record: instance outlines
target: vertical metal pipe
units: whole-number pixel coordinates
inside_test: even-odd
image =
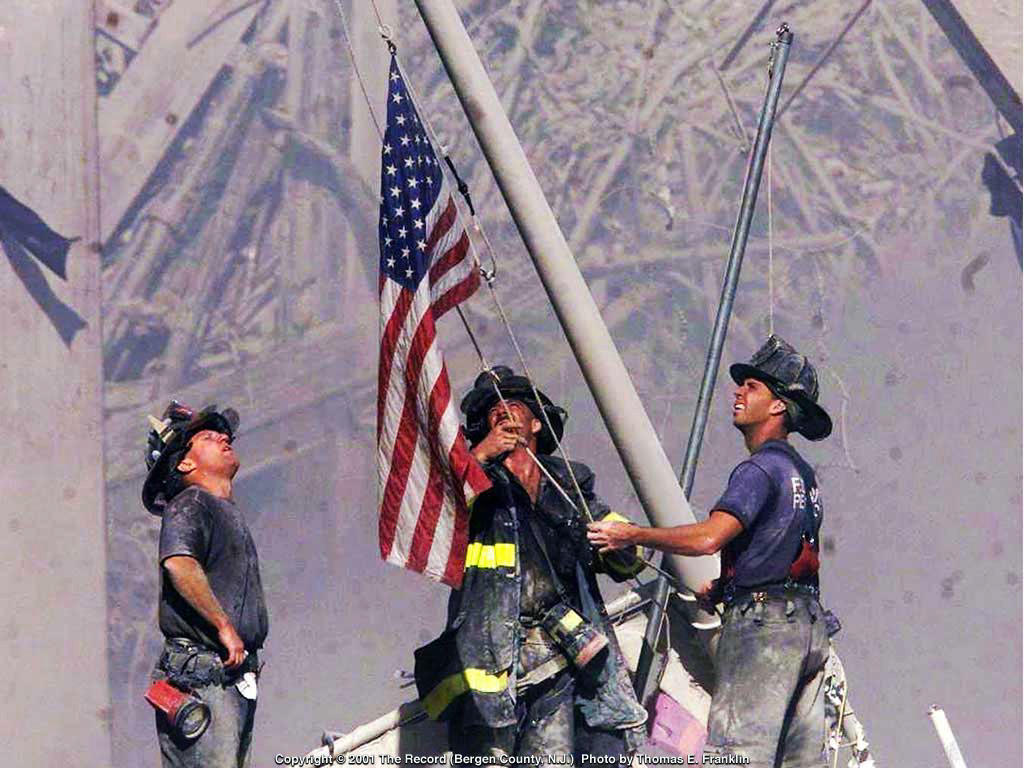
[[[651,617],[647,625],[637,664],[636,672],[634,678],[634,688],[639,700],[644,701],[648,679],[652,666],[655,652],[670,594],[668,579],[663,576],[658,577],[652,597]],[[659,617],[656,624],[654,620],[655,616]]]
[[[594,301],[494,89],[451,0],[415,0],[419,10],[553,306],[644,511],[653,526],[672,526],[696,521]],[[664,565],[692,590],[718,574],[717,558],[668,556]]]
[[[684,494],[688,499],[691,493],[714,388],[736,292],[743,257],[755,208],[757,196],[793,35],[786,24],[782,24],[777,31],[770,60],[770,78],[747,171],[740,208],[733,235],[727,266],[726,276],[718,308],[680,478]],[[656,599],[653,603],[639,659],[634,683],[638,694],[642,694],[647,682],[646,677],[651,666],[654,647],[664,619],[664,602]],[[656,595],[664,586],[659,583]]]

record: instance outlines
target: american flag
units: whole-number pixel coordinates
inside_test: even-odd
[[[436,319],[473,294],[479,284],[479,274],[469,252],[469,241],[438,160],[403,81],[396,59],[391,57],[386,126],[382,154],[380,225],[380,278],[381,342],[378,385],[378,470],[382,493],[378,535],[383,559],[453,586],[461,585],[468,535],[468,501],[491,485],[489,479],[470,454],[461,429],[435,327]]]

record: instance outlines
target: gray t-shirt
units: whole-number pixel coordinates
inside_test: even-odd
[[[184,637],[216,649],[220,647],[216,631],[176,590],[163,564],[168,557],[186,555],[195,558],[204,570],[213,592],[249,651],[260,649],[268,633],[268,618],[255,545],[241,512],[232,501],[218,498],[200,488],[193,486],[177,494],[167,506],[163,515],[159,547],[161,569],[161,592],[159,610],[159,626],[165,637]]]

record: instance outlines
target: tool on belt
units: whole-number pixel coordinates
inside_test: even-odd
[[[257,653],[247,653],[244,661],[237,668],[225,669],[219,653],[185,638],[169,638],[156,666],[167,678],[154,681],[146,691],[145,698],[155,709],[163,713],[169,726],[176,735],[189,740],[199,739],[211,721],[211,711],[203,701],[199,690],[210,685],[226,686],[231,684],[247,699],[254,700],[257,696],[256,679],[260,668]]]
[[[168,724],[175,735],[188,740],[198,739],[205,731],[211,722],[210,708],[198,697],[173,685],[166,678],[152,682],[145,694],[145,699],[158,711],[163,713]]]
[[[527,514],[529,531],[540,550],[559,597],[559,602],[547,610],[540,623],[542,627],[551,639],[573,664],[578,669],[584,669],[609,643],[608,638],[588,620],[572,608],[570,598],[552,563],[543,537],[532,514]]]

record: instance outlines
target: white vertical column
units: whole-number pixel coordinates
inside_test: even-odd
[[[0,742],[6,765],[111,766],[108,685],[100,281],[99,223],[93,3],[36,0],[0,4],[0,185],[39,214],[59,234],[82,238],[71,248],[65,282],[20,248],[0,253],[0,408],[3,414],[3,446],[0,450],[0,656],[2,660]]]

